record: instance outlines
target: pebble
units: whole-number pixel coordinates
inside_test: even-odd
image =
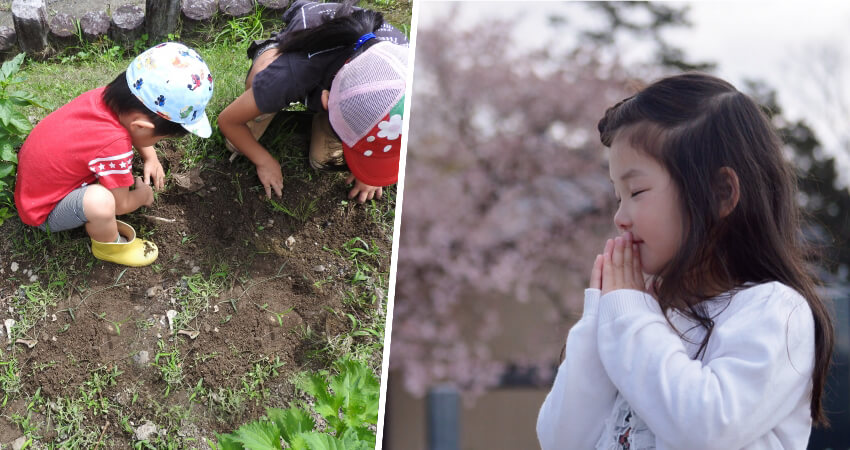
[[[144,350],[142,350],[137,353],[137,354],[133,356],[133,360],[137,365],[142,366],[146,365],[149,361],[149,352]]]
[[[194,274],[199,272],[200,271],[200,267],[198,266],[193,266],[191,270],[192,273]]]
[[[324,272],[326,269],[327,268],[323,265],[318,265],[313,268],[313,270],[316,272]]]
[[[157,427],[152,422],[148,421],[142,425],[135,429],[134,433],[137,440],[149,440],[153,435],[157,434]]]
[[[286,239],[285,244],[290,250],[293,247],[296,241],[294,237],[292,236],[290,236]]]
[[[15,272],[18,270],[19,266],[17,262],[12,262],[10,266],[10,269],[13,271],[11,272]]]
[[[38,278],[38,276],[36,275],[32,275],[29,277],[29,281],[31,282],[35,282]]]
[[[161,287],[157,286],[153,286],[149,288],[148,288],[146,292],[146,296],[150,298],[151,297],[153,297],[157,295]]]
[[[27,440],[26,436],[22,436],[17,439],[11,443],[12,450],[21,450],[24,446],[26,444]]]

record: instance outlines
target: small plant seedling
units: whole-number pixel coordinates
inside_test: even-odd
[[[91,312],[94,316],[103,321],[110,323],[115,329],[116,334],[119,335],[121,334],[121,330],[120,326],[126,323],[132,319],[128,318],[121,321],[113,321],[106,318],[106,312],[101,313],[97,313]]]
[[[281,328],[283,325],[283,317],[285,316],[294,310],[294,307],[290,307],[282,312],[274,312],[268,308],[268,304],[261,305],[256,305],[262,310],[268,312],[272,314],[276,317],[278,324]]]

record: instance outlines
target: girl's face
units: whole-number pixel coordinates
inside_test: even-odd
[[[609,165],[610,174],[620,206],[614,217],[615,224],[621,232],[631,231],[634,241],[638,246],[643,272],[655,276],[671,260],[678,250],[682,241],[682,213],[679,206],[678,191],[667,170],[656,160],[644,152],[631,147],[628,138],[621,135],[612,142]]]

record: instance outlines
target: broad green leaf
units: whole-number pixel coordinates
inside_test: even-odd
[[[379,397],[379,382],[370,369],[362,363],[352,360],[342,360],[335,363],[340,373],[331,379],[331,388],[337,395],[344,397],[343,410],[343,419],[348,426],[359,427],[365,422],[375,425],[377,420]]]
[[[17,163],[17,155],[13,146],[11,142],[7,141],[0,141],[0,160]]]
[[[5,80],[11,75],[18,71],[25,57],[25,53],[20,53],[12,59],[7,61],[3,63],[2,67],[0,67],[0,80]]]
[[[300,433],[295,435],[291,437],[291,439],[287,442],[292,450],[311,450],[307,442],[303,436],[309,433],[306,432],[304,433]]]
[[[9,98],[15,105],[22,106],[26,106],[31,105],[39,107],[44,109],[44,107],[40,102],[35,96],[35,95],[28,92],[22,91],[12,91],[7,94],[9,94]]]
[[[361,430],[364,431],[368,434],[365,438],[358,432],[352,429],[347,430],[339,439],[347,448],[374,448],[376,437],[374,433],[365,428]]]
[[[306,443],[309,450],[370,450],[374,448],[374,445],[370,446],[367,442],[360,441],[355,438],[349,438],[345,440],[339,439],[330,435],[316,432],[306,433],[300,435]]]
[[[9,125],[17,129],[17,133],[21,135],[25,135],[29,133],[32,129],[32,125],[30,121],[21,112],[16,110],[12,110],[9,121]]]
[[[0,162],[0,178],[4,178],[8,176],[13,173],[14,173],[16,165],[11,163],[5,162]]]
[[[218,450],[244,450],[244,448],[241,444],[234,440],[234,434],[225,434],[221,435],[216,433],[216,437],[218,441]]]
[[[4,127],[8,126],[10,122],[13,111],[9,104],[4,101],[0,101],[0,123],[2,123]]]
[[[339,396],[332,396],[328,390],[328,384],[322,375],[310,374],[300,383],[300,388],[307,393],[315,398],[314,410],[319,414],[327,421],[329,426],[338,431],[342,423],[338,418],[339,410],[345,399]]]
[[[290,442],[293,436],[299,433],[311,431],[315,426],[315,422],[307,411],[299,408],[289,408],[285,410],[270,407],[267,411],[268,418],[276,424],[284,440]]]
[[[267,422],[259,422],[255,421],[242,426],[237,430],[234,440],[240,443],[248,450],[281,450],[280,437],[280,433],[275,424]]]

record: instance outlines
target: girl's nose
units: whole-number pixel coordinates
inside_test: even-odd
[[[620,232],[624,232],[630,230],[632,223],[630,218],[621,205],[615,214],[614,219],[615,226],[617,227]]]

